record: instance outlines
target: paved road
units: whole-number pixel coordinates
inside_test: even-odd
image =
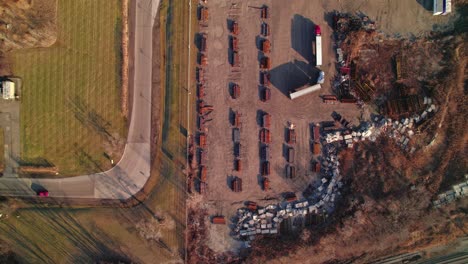
[[[115,199],[125,199],[129,198],[143,187],[150,175],[150,149],[151,115],[152,45],[153,26],[160,0],[137,0],[135,11],[135,28],[129,30],[134,30],[135,34],[134,75],[134,93],[128,137],[122,158],[115,167],[105,172],[62,179],[38,179],[16,178],[0,178],[0,195],[9,196],[35,196],[35,188],[42,186],[48,190],[51,197],[82,198]]]

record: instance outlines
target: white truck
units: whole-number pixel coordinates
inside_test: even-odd
[[[315,52],[316,60],[316,66],[321,66],[322,64],[322,48],[321,35],[321,31],[320,26],[316,25],[315,28],[315,32],[316,38],[315,42],[316,46]]]

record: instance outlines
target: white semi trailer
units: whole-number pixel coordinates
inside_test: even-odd
[[[316,25],[315,28],[315,32],[316,38],[315,42],[316,46],[315,52],[316,60],[316,66],[321,66],[322,64],[322,52],[321,31],[320,26]]]

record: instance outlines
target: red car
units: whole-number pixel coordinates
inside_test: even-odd
[[[41,190],[43,191],[38,191],[37,194],[38,196],[43,197],[47,197],[49,196],[49,192],[46,190]]]

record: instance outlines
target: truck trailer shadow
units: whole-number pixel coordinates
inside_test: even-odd
[[[320,72],[315,68],[305,62],[301,61],[297,61],[293,62],[289,62],[272,69],[270,72],[270,80],[271,84],[281,91],[285,96],[289,97],[289,93],[302,86],[311,84],[315,81],[314,77]]]

